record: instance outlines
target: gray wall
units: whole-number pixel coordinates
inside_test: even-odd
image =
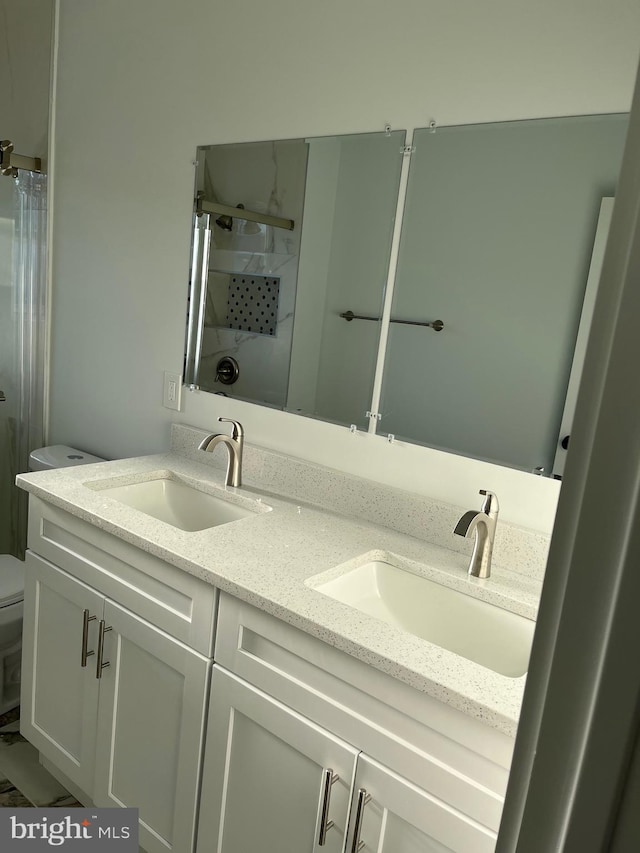
[[[17,153],[45,158],[47,153],[51,57],[52,20],[54,4],[53,0],[4,0],[0,5],[0,31],[3,37],[0,41],[0,79],[2,83],[2,117],[1,138],[13,141]]]

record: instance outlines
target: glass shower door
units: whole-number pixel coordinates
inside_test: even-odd
[[[14,244],[17,207],[15,181],[3,177],[0,181],[0,392],[0,479],[0,554],[15,552],[16,518],[13,480],[16,467],[16,432],[17,400],[16,379],[17,375],[14,304]]]
[[[43,175],[21,171],[16,179],[0,177],[0,391],[0,540],[0,554],[23,555],[26,542],[26,495],[14,486],[16,474],[27,469],[29,451],[43,442],[45,293],[46,271],[46,179]]]

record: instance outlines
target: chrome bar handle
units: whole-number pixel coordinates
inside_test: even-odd
[[[90,612],[89,609],[84,609],[83,612],[82,646],[81,655],[81,667],[86,667],[88,657],[95,654],[95,651],[87,651],[88,641],[89,622],[97,620],[96,616],[90,616]]]
[[[389,322],[402,325],[407,325],[433,328],[436,331],[440,331],[444,328],[444,324],[442,320],[426,321],[421,321],[405,320],[390,318]],[[356,320],[381,321],[381,317],[356,314],[350,310],[339,314],[339,316],[349,322]]]
[[[322,804],[320,824],[320,829],[318,839],[318,846],[324,846],[326,842],[326,832],[334,826],[334,822],[328,819],[332,786],[338,781],[339,776],[333,773],[332,769],[328,768],[323,770],[322,795]]]
[[[364,808],[371,799],[371,797],[364,788],[360,788],[358,792],[356,815],[354,827],[354,833],[351,853],[359,853],[365,846],[365,842],[360,840],[360,836],[364,813]]]
[[[104,648],[104,634],[112,630],[112,626],[106,627],[105,620],[99,620],[99,631],[98,646],[96,666],[96,678],[99,679],[102,677],[102,670],[105,668],[110,666],[110,662],[103,662]]]

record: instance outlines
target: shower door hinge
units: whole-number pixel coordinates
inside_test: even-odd
[[[405,145],[400,148],[400,153],[404,156],[411,156],[415,151],[416,150],[414,145]]]
[[[365,416],[371,420],[375,420],[380,421],[382,417],[382,413],[376,413],[369,411],[365,412]]]

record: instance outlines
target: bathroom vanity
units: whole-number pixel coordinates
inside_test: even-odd
[[[398,853],[419,850],[480,853],[493,851],[507,782],[527,659],[506,661],[490,652],[482,665],[360,608],[336,598],[335,581],[376,561],[432,583],[529,624],[535,616],[544,538],[504,526],[496,544],[495,571],[490,581],[471,581],[466,574],[469,546],[450,533],[458,509],[254,448],[246,448],[245,487],[225,490],[221,459],[195,450],[203,432],[174,426],[173,453],[21,476],[18,483],[31,493],[24,634],[22,730],[52,770],[88,804],[140,808],[140,846],[150,853],[261,850],[276,853],[373,849]],[[242,517],[200,529],[184,529],[190,520],[166,517],[166,499],[144,497],[165,480],[235,507]],[[510,571],[504,564],[517,559],[530,573]],[[395,517],[399,531],[379,524]]]

